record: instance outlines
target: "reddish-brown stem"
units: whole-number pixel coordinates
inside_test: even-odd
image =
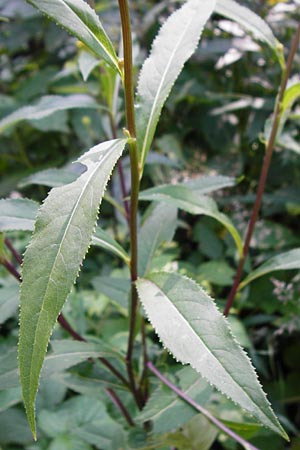
[[[246,258],[248,254],[251,240],[257,219],[261,204],[269,169],[274,147],[275,146],[277,134],[280,122],[282,102],[291,71],[294,58],[299,44],[300,34],[300,25],[299,25],[294,36],[285,71],[283,73],[282,79],[278,95],[276,101],[271,132],[266,148],[266,152],[260,176],[255,202],[250,219],[247,231],[243,250],[243,254],[239,262],[234,282],[227,301],[224,311],[224,315],[228,316],[230,310],[239,286]]]
[[[250,450],[259,450],[251,444],[242,438],[227,427],[221,422],[217,419],[207,410],[197,403],[184,392],[181,390],[161,374],[155,366],[150,362],[148,362],[148,366],[149,370],[167,386],[181,398],[190,405],[205,416],[207,419],[223,432],[239,443],[245,448],[247,448]]]
[[[8,238],[5,238],[4,243],[5,241],[5,244],[10,251],[13,256],[18,264],[21,265],[22,261],[22,257],[21,256],[15,249]]]
[[[70,324],[66,319],[62,313],[57,318],[59,323],[75,340],[79,341],[86,342],[86,339],[76,332]],[[117,378],[121,380],[124,385],[128,387],[128,382],[124,376],[105,358],[101,357],[99,359]],[[20,274],[9,261],[5,260],[1,262],[13,276],[21,283],[21,276]],[[109,390],[113,393],[115,400],[118,399],[117,393],[116,395],[113,390]],[[126,417],[126,421],[130,413],[127,412]],[[123,413],[124,405],[123,404],[123,408],[120,408]],[[123,403],[119,400],[120,405]]]
[[[130,224],[130,233],[131,255],[130,269],[131,275],[131,291],[130,314],[129,333],[127,353],[126,357],[128,377],[129,377],[131,391],[139,408],[143,407],[143,397],[136,385],[133,363],[133,352],[135,335],[135,331],[138,313],[138,297],[135,285],[135,281],[137,280],[138,248],[137,229],[138,197],[140,184],[139,175],[139,159],[136,139],[135,120],[134,97],[133,71],[132,56],[132,42],[131,27],[128,0],[118,0],[121,19],[122,32],[124,55],[124,77],[123,81],[125,98],[126,117],[127,129],[129,136],[128,142],[130,158],[131,180]]]
[[[112,401],[122,413],[126,420],[129,426],[134,426],[134,423],[126,408],[122,402],[119,397],[117,397],[115,393],[112,389],[108,388],[105,391]]]
[[[6,269],[20,282],[21,282],[21,277],[20,273],[19,273],[11,262],[5,259],[4,259],[0,261]]]

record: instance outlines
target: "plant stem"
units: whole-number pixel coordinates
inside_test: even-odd
[[[127,0],[118,0],[121,19],[123,43],[124,55],[124,78],[123,82],[124,86],[126,117],[127,128],[129,135],[128,141],[131,167],[131,191],[130,214],[130,231],[131,253],[131,262],[130,266],[131,274],[131,294],[130,317],[128,345],[126,360],[131,389],[137,404],[140,409],[143,405],[143,400],[141,394],[137,388],[133,368],[133,352],[135,332],[138,310],[138,297],[135,285],[137,279],[138,273],[137,269],[138,265],[138,252],[137,225],[138,203],[139,188],[140,184],[139,178],[138,153],[136,138],[134,101],[134,92],[132,54],[132,40],[129,8]]]
[[[107,394],[115,405],[119,408],[126,420],[129,425],[130,426],[134,426],[134,423],[126,408],[122,402],[119,397],[117,397],[115,393],[112,389],[108,388],[107,387],[106,392]]]
[[[300,34],[300,25],[299,25],[294,36],[286,67],[282,74],[282,79],[275,105],[271,133],[267,143],[266,152],[262,168],[257,191],[255,203],[252,212],[247,231],[243,250],[243,254],[239,262],[234,282],[227,301],[224,311],[224,315],[228,316],[230,309],[232,305],[239,286],[246,258],[248,254],[251,240],[257,219],[261,204],[269,169],[274,147],[275,146],[277,134],[280,123],[282,102],[291,71],[294,58],[299,44]]]
[[[21,255],[17,252],[8,238],[5,238],[4,243],[5,241],[5,244],[10,251],[17,262],[20,266],[22,263],[22,259]]]
[[[159,372],[157,368],[150,362],[147,363],[148,367],[156,376],[158,378],[167,386],[181,398],[190,405],[202,414],[219,429],[237,442],[241,444],[245,449],[252,450],[259,450],[251,444],[242,438],[227,427],[221,422],[217,419],[207,410],[197,403],[176,386],[172,383]]]

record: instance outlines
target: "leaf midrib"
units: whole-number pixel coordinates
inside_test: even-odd
[[[235,384],[239,386],[243,393],[247,396],[253,405],[257,408],[255,402],[252,398],[248,392],[246,392],[234,378],[223,366],[215,355],[213,351],[212,351],[208,348],[206,342],[202,339],[204,338],[200,337],[191,325],[184,315],[169,299],[166,293],[155,283],[149,280],[147,280],[154,284],[157,288],[164,296],[173,309],[182,317],[187,325],[198,338],[200,339],[207,350],[213,357],[226,373],[227,374],[228,374]],[[261,408],[261,410],[266,418],[267,417],[270,422],[272,423],[271,419],[265,414]],[[253,371],[252,367],[250,366],[252,370]],[[216,385],[217,389],[219,389]],[[205,378],[207,377],[202,376]],[[211,382],[210,380],[207,381]]]
[[[43,302],[41,306],[40,312],[38,314],[38,319],[35,327],[35,331],[32,349],[30,361],[30,376],[29,374],[30,381],[29,385],[32,386],[31,380],[32,378],[32,373],[31,369],[33,361],[34,354],[34,350],[36,346],[37,336],[37,330],[39,326],[40,318],[41,310],[42,312],[44,306],[45,300],[49,286],[49,281],[51,278],[52,273],[57,261],[58,256],[60,253],[66,234],[70,227],[72,220],[77,209],[80,201],[94,175],[95,175],[99,168],[99,164],[101,161],[101,165],[111,154],[111,153],[115,147],[114,145],[109,152],[105,155],[103,157],[96,165],[95,169],[93,170],[91,174],[88,178],[82,190],[80,195],[73,208],[71,216],[69,220],[62,238],[50,272],[48,274],[48,280],[43,296]]]

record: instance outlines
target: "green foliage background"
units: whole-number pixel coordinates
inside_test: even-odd
[[[146,165],[142,188],[209,175],[219,174],[238,179],[238,185],[215,192],[213,197],[243,235],[250,215],[264,154],[263,135],[265,124],[272,111],[280,79],[279,65],[270,49],[221,16],[214,15],[205,29],[201,45],[185,68],[165,106],[154,144]],[[2,132],[0,143],[0,197],[27,197],[41,203],[57,176],[58,184],[72,175],[71,162],[95,144],[111,138],[109,117],[105,109],[111,75],[104,65],[90,62],[80,44],[21,0],[0,1],[0,119],[21,107],[34,104],[44,95],[80,95],[68,110],[58,110],[47,118],[24,120]],[[18,294],[16,285],[0,265],[0,447],[4,450],[117,449],[129,441],[128,448],[149,448],[142,426],[124,438],[126,427],[99,386],[115,386],[118,382],[99,365],[91,366],[84,355],[69,366],[59,366],[59,356],[50,378],[45,375],[41,382],[38,404],[39,444],[34,444],[25,418],[14,364],[18,322],[17,315]],[[196,389],[199,400],[260,449],[299,448],[300,425],[299,348],[300,320],[300,279],[298,270],[269,273],[255,280],[239,293],[230,321],[236,335],[251,357],[272,405],[292,439],[290,446],[269,431],[260,428],[228,401],[215,392],[211,401],[211,388],[206,385]],[[289,113],[285,129],[276,145],[260,217],[251,246],[251,253],[246,266],[246,271],[279,254],[299,247],[300,184],[299,105]],[[176,232],[172,229],[161,239],[164,243],[151,263],[153,268],[178,268],[181,274],[193,277],[224,307],[234,276],[236,248],[229,232],[211,217],[180,212]],[[127,265],[93,246],[82,269],[82,273],[63,312],[79,334],[88,334],[123,351],[126,347],[128,274]],[[154,430],[164,436],[163,442],[153,441],[152,448],[209,449],[239,450],[239,445],[222,436],[216,439],[216,430],[177,399],[174,412],[175,423],[168,423],[168,404],[175,401],[171,393],[153,382],[154,395],[139,421],[151,419],[159,401],[163,418],[154,422]],[[135,1],[133,7],[133,26],[136,31],[134,44],[135,64],[140,65],[161,23],[174,8],[167,2]],[[299,16],[298,2],[243,2],[267,21],[277,38],[288,48]],[[127,225],[124,218],[113,210],[111,196],[119,202],[121,197],[118,176],[114,174],[111,187],[102,205],[101,226],[128,249]],[[189,385],[192,374],[175,363],[161,347],[154,335],[149,334],[150,351],[161,367],[169,363],[169,376],[183,388]],[[96,9],[118,49],[119,41],[119,15],[117,2],[96,1]],[[21,230],[6,234],[22,254],[29,240],[29,234]],[[140,223],[145,223],[152,213],[142,201]],[[201,428],[207,431],[207,442],[199,442],[195,432]],[[54,332],[54,339],[68,338],[67,334],[57,326]],[[124,391],[123,399],[129,409],[134,410],[130,396]],[[299,73],[300,62],[299,51],[294,63],[294,74]],[[118,106],[117,122],[123,124],[122,107]],[[129,170],[124,159],[125,182],[129,185]],[[8,253],[0,241],[1,256]],[[94,99],[104,107],[95,108]],[[38,173],[53,168],[60,171]],[[77,364],[76,370],[64,371]],[[53,348],[55,355],[61,350]]]

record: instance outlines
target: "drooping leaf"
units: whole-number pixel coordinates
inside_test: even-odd
[[[97,56],[104,59],[107,63],[119,71],[118,60],[114,48],[101,23],[99,18],[93,9],[83,0],[25,0],[68,31],[72,35],[76,37],[82,42]]]
[[[0,289],[0,324],[4,323],[7,319],[15,315],[19,304],[19,285],[16,280],[16,282],[10,284],[1,288]]]
[[[18,403],[21,402],[22,397],[21,395],[21,391],[20,387],[16,387],[3,391],[0,392],[0,413],[8,409]]]
[[[121,357],[119,353],[111,348],[103,342],[99,343],[89,342],[81,342],[69,340],[53,340],[51,343],[52,353],[46,356],[43,367],[41,371],[41,379],[50,377],[55,374],[59,374],[76,365],[91,358],[107,357],[120,359]],[[1,368],[0,371],[0,391],[12,388],[19,386],[19,372],[17,358],[17,349],[12,349],[6,354],[0,357]]]
[[[120,258],[128,265],[130,260],[129,256],[125,250],[111,237],[109,233],[105,232],[104,230],[99,227],[97,227],[96,231],[92,239],[92,245],[98,246],[114,254]]]
[[[87,81],[90,75],[94,68],[98,66],[100,63],[99,59],[98,59],[93,55],[89,52],[85,50],[81,51],[78,59],[78,66],[84,81]]]
[[[146,405],[136,419],[141,423],[148,421],[152,421],[152,431],[155,433],[166,433],[177,429],[190,420],[195,414],[195,410],[169,389],[161,385],[151,396]],[[179,379],[179,387],[191,398],[202,405],[206,403],[212,392],[211,386],[190,367],[185,367],[175,374]]]
[[[128,279],[116,278],[110,277],[100,276],[92,279],[92,285],[96,291],[102,293],[117,303],[121,308],[125,314],[128,314],[128,298],[130,290],[130,283]]]
[[[68,184],[76,180],[80,174],[84,172],[84,167],[78,164],[74,164],[71,169],[58,168],[46,169],[33,174],[19,182],[18,185],[21,188],[36,184],[37,185],[41,185],[49,187],[58,187],[63,185]]]
[[[261,265],[255,270],[248,275],[240,284],[239,289],[241,289],[254,280],[273,271],[286,270],[300,269],[300,247],[280,254],[270,259]]]
[[[247,411],[267,427],[287,438],[286,433],[282,428],[273,412],[259,383],[255,372],[250,361],[233,336],[227,321],[218,310],[212,299],[193,281],[176,274],[164,273],[152,273],[145,279],[140,279],[136,283],[140,299],[150,320],[163,344],[178,360],[185,364],[189,364],[218,389]]]
[[[14,230],[32,231],[34,228],[34,223],[39,207],[38,203],[32,200],[28,199],[0,199],[0,231],[16,231]]]
[[[20,328],[19,353],[20,376],[26,410],[29,422],[33,432],[35,434],[34,403],[38,386],[39,376],[52,330],[64,303],[78,274],[80,266],[90,244],[98,213],[98,208],[111,172],[117,160],[123,151],[126,141],[121,139],[105,142],[94,147],[81,157],[77,161],[86,166],[86,171],[74,182],[64,186],[52,189],[38,214],[33,237],[25,253],[22,272]]]
[[[156,205],[144,222],[140,229],[138,236],[138,246],[139,250],[138,261],[138,270],[139,276],[144,276],[150,269],[151,262],[156,251],[163,242],[172,240],[176,228],[177,210],[175,206],[162,203],[157,205]]]
[[[196,48],[202,32],[203,27],[212,13],[215,5],[215,0],[188,0],[181,8],[176,11],[167,19],[153,43],[151,53],[145,62],[141,70],[137,90],[137,106],[136,110],[137,124],[137,134],[141,171],[144,165],[147,154],[151,145],[157,124],[161,111],[173,85],[180,73],[185,63],[190,57]]]
[[[215,12],[238,23],[244,28],[252,33],[256,38],[270,46],[273,51],[275,51],[281,65],[284,65],[283,47],[281,43],[277,40],[268,24],[259,16],[248,8],[233,0],[216,0]]]
[[[192,186],[181,184],[175,185],[164,185],[152,188],[141,192],[139,196],[139,200],[145,200],[158,201],[170,203],[192,214],[203,214],[212,217],[221,223],[229,232],[232,236],[241,255],[243,244],[240,235],[229,218],[224,214],[220,212],[214,200],[208,197],[199,195],[194,190]]]
[[[74,94],[66,96],[54,95],[41,97],[35,105],[25,106],[21,107],[7,116],[0,120],[0,133],[24,120],[39,120],[47,117],[58,111],[62,111],[77,108],[97,108],[99,107],[96,101],[91,96],[82,94]]]

